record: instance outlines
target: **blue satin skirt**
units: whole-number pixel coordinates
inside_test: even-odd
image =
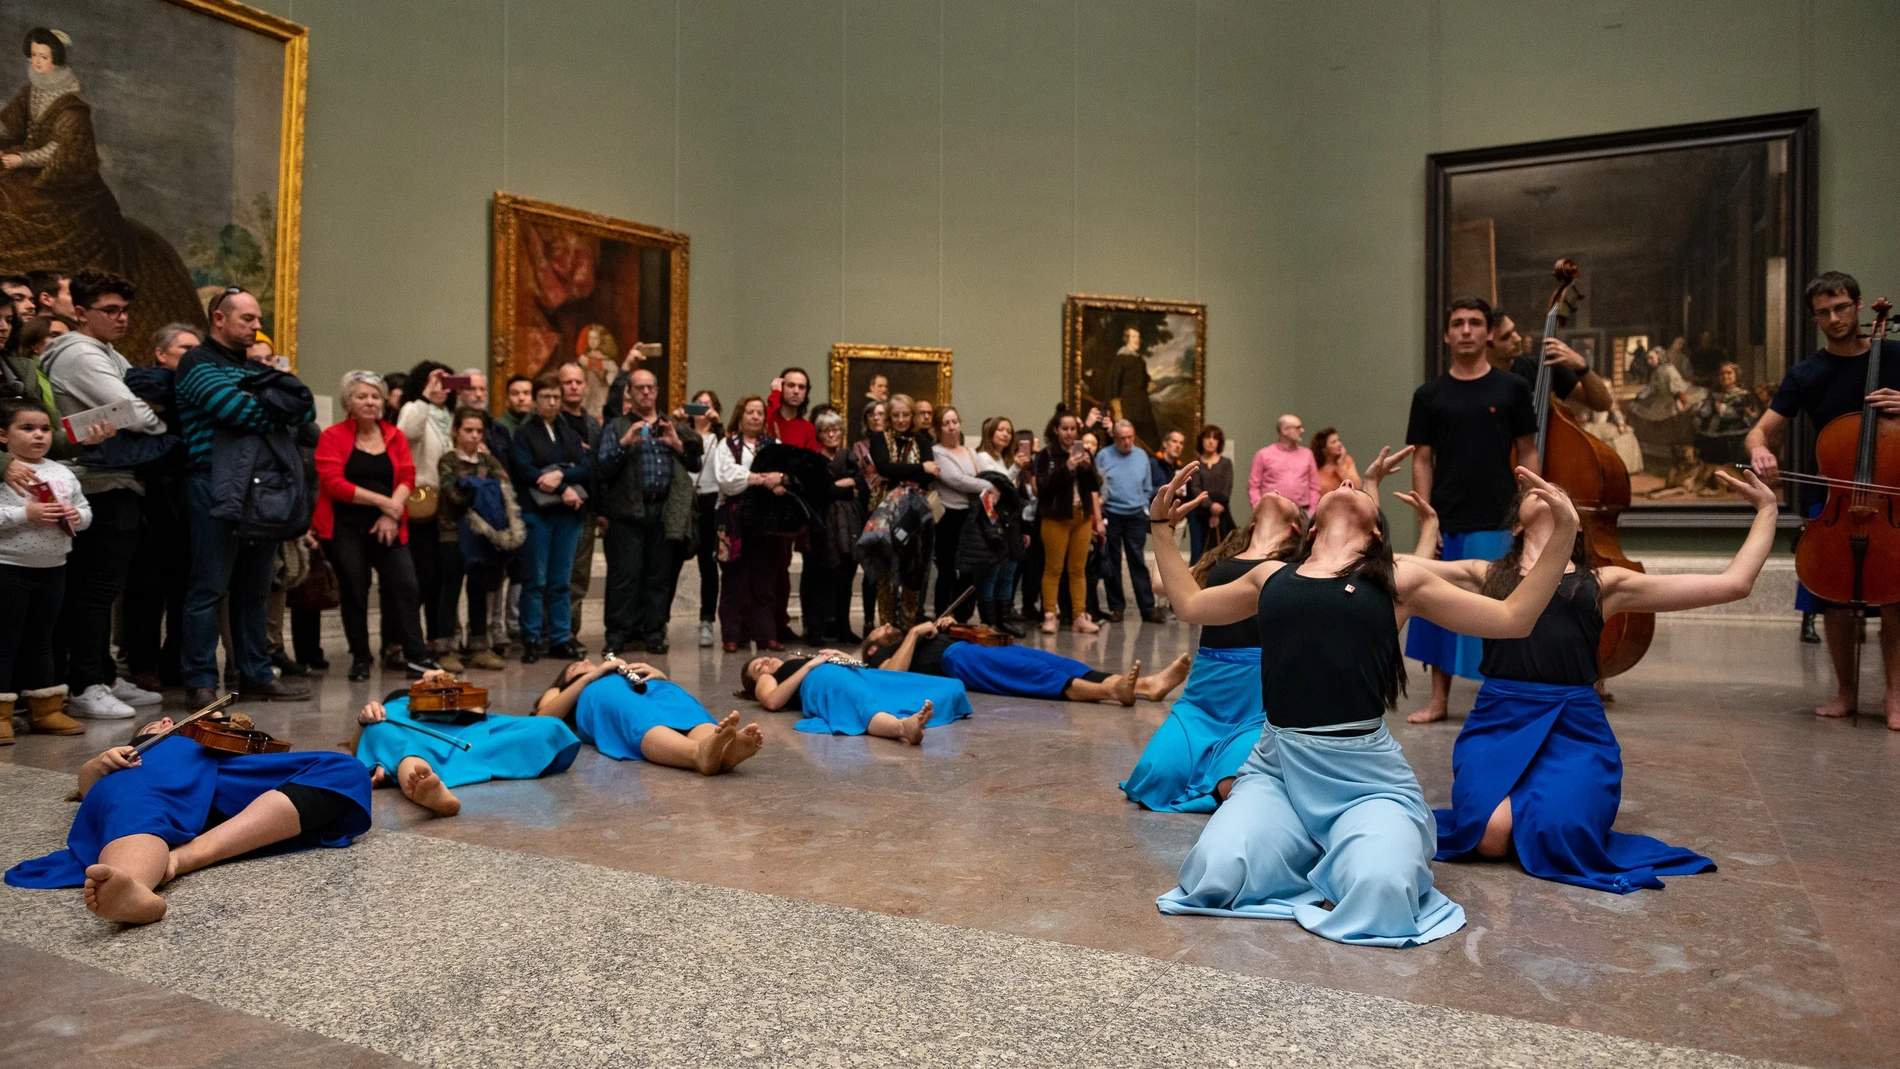
[[[1219,806],[1213,793],[1220,780],[1237,774],[1260,739],[1265,721],[1262,699],[1259,648],[1219,649],[1199,648],[1182,693],[1172,705],[1169,716],[1152,736],[1128,779],[1119,785],[1129,799],[1150,810],[1211,813]]]
[[[1404,656],[1464,678],[1478,680],[1483,678],[1479,670],[1483,654],[1482,639],[1452,632],[1414,615],[1408,624]],[[1509,550],[1512,540],[1511,531],[1481,531],[1443,535],[1441,557],[1445,561],[1471,560],[1495,560]]]
[[[938,727],[970,715],[972,710],[962,681],[907,672],[896,672],[823,663],[809,671],[798,689],[804,713],[795,730],[812,734],[863,735],[876,712],[886,712],[901,719],[917,712],[926,700],[933,702],[933,717],[927,728]]]
[[[1083,662],[1035,648],[1015,645],[988,648],[968,641],[950,645],[942,657],[945,674],[962,682],[967,690],[982,693],[1031,698],[1062,699],[1069,682],[1086,676],[1092,670]]]
[[[1611,831],[1618,811],[1622,773],[1620,750],[1595,689],[1587,686],[1563,686],[1487,678],[1454,746],[1453,808],[1436,810],[1440,861],[1463,857],[1477,848],[1493,810],[1508,796],[1511,800],[1513,845],[1524,870],[1540,878],[1620,894],[1643,888],[1661,889],[1661,876],[1686,875],[1715,869],[1710,858],[1647,836]]]
[[[470,745],[467,750],[399,724],[417,722],[408,715],[408,699],[404,696],[384,706],[388,722],[366,726],[357,745],[357,757],[368,770],[380,767],[393,777],[404,758],[414,756],[426,761],[448,789],[498,779],[526,779],[563,772],[572,764],[580,748],[580,738],[557,717],[490,715],[485,719],[464,725],[424,723],[420,726],[458,739]]]
[[[639,746],[646,733],[657,727],[667,727],[685,734],[700,725],[718,723],[694,696],[669,680],[647,680],[645,694],[637,694],[625,677],[610,673],[585,687],[578,699],[574,716],[575,728],[581,739],[595,746],[604,755],[619,760],[644,759]]]

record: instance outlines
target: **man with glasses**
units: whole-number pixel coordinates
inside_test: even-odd
[[[1810,313],[1825,338],[1824,346],[1789,368],[1766,411],[1744,440],[1754,471],[1772,484],[1779,470],[1775,447],[1782,443],[1789,421],[1804,411],[1817,433],[1836,417],[1860,410],[1865,400],[1883,417],[1900,416],[1900,342],[1885,340],[1881,353],[1879,389],[1866,393],[1867,361],[1872,342],[1861,333],[1862,298],[1859,284],[1851,275],[1830,271],[1817,276],[1805,289]],[[1826,642],[1838,681],[1836,698],[1815,710],[1823,718],[1841,718],[1857,710],[1858,687],[1855,645],[1860,641],[1854,608],[1823,601],[1801,587],[1797,594],[1797,607],[1804,612],[1824,612]],[[1880,636],[1886,683],[1884,710],[1889,729],[1900,730],[1900,605],[1880,606]],[[1808,515],[1816,515],[1821,505],[1816,502]]]
[[[1250,502],[1255,505],[1268,493],[1277,493],[1310,512],[1318,504],[1319,488],[1317,465],[1312,451],[1301,444],[1304,436],[1303,422],[1294,414],[1279,416],[1276,441],[1258,451],[1253,460],[1248,483]]]
[[[139,535],[143,486],[132,468],[106,466],[107,454],[92,449],[73,467],[94,510],[93,523],[75,538],[67,572],[67,586],[55,637],[55,660],[70,691],[66,709],[71,715],[96,719],[122,719],[134,716],[134,706],[157,705],[163,697],[118,677],[110,647],[112,607],[127,585]],[[69,417],[110,404],[127,410],[112,420],[119,433],[162,435],[167,430],[163,419],[129,389],[124,378],[132,365],[114,346],[126,333],[135,289],[117,274],[89,269],[72,276],[68,289],[78,328],[49,341],[40,361],[58,408],[57,417]]]

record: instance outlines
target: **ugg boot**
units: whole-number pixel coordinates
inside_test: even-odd
[[[485,670],[500,670],[505,668],[505,663],[491,647],[488,638],[471,639],[469,654],[466,663],[470,668]]]
[[[436,659],[441,668],[452,673],[457,673],[465,670],[465,666],[454,647],[452,639],[436,639],[432,644]]]
[[[1091,618],[1087,612],[1080,612],[1075,615],[1072,624],[1072,630],[1077,633],[1092,634],[1100,631],[1100,627]]]
[[[69,690],[64,684],[52,687],[25,691],[23,695],[28,703],[30,728],[35,733],[59,735],[77,735],[85,733],[86,727],[63,713],[63,707]]]
[[[14,709],[18,696],[13,693],[0,693],[0,745],[12,745],[14,741],[14,732],[12,718]]]

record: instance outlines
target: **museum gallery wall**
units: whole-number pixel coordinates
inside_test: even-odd
[[[150,362],[149,338],[160,325],[175,321],[203,325],[206,299],[229,286],[240,286],[257,295],[275,352],[294,360],[297,342],[298,263],[306,30],[287,20],[226,0],[11,0],[0,8],[0,42],[18,65],[0,119],[0,273],[99,268],[124,274],[137,289],[124,351],[134,362]]]

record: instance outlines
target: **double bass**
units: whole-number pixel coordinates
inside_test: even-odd
[[[1884,298],[1876,301],[1862,408],[1833,419],[1818,434],[1814,448],[1820,477],[1803,480],[1784,473],[1791,481],[1813,481],[1828,486],[1827,499],[1820,512],[1807,522],[1796,552],[1796,573],[1801,582],[1818,597],[1844,605],[1882,605],[1900,602],[1900,506],[1895,503],[1895,487],[1900,484],[1900,419],[1882,419],[1865,396],[1880,388],[1882,351],[1892,305]]]
[[[1641,573],[1644,566],[1624,556],[1617,533],[1618,517],[1631,504],[1630,474],[1620,457],[1609,445],[1587,432],[1565,406],[1552,403],[1551,367],[1539,351],[1538,375],[1533,392],[1537,426],[1536,451],[1543,477],[1569,494],[1580,518],[1579,536],[1585,539],[1588,558],[1594,567],[1617,566]],[[1641,660],[1654,636],[1654,613],[1625,612],[1605,619],[1598,650],[1600,677],[1605,679],[1625,672]],[[1567,257],[1556,262],[1554,274],[1557,284],[1549,303],[1542,339],[1554,338],[1557,327],[1567,321],[1581,295],[1575,290],[1579,266]]]

